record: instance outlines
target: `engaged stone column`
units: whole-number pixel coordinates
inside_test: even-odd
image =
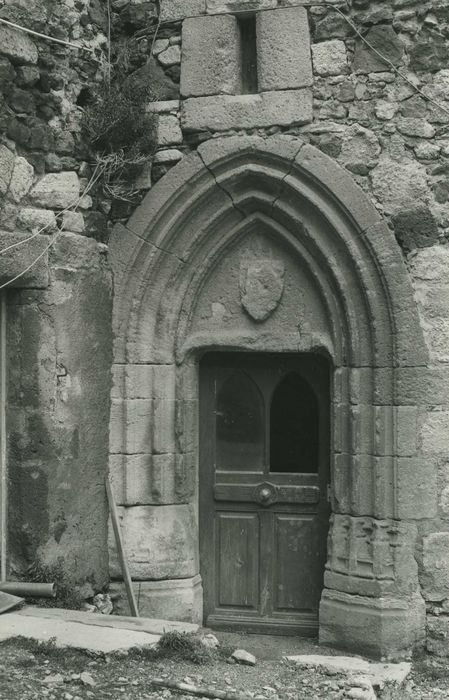
[[[199,573],[196,510],[192,502],[195,489],[196,458],[192,447],[195,442],[197,405],[185,391],[176,393],[178,368],[174,365],[128,364],[114,366],[113,415],[110,432],[111,438],[110,471],[115,497],[118,504],[125,549],[141,614],[152,617],[200,622],[202,617],[202,588]],[[112,528],[109,528],[110,574],[113,581],[112,590],[120,595],[116,603],[116,610],[123,614],[129,614]]]

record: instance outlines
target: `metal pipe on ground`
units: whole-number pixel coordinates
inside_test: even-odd
[[[0,591],[25,598],[28,597],[33,597],[56,598],[56,585],[53,583],[39,583],[17,582],[0,582]]]

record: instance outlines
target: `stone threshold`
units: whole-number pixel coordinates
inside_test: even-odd
[[[27,606],[16,613],[21,615],[51,619],[62,619],[73,622],[82,624],[119,629],[125,629],[139,631],[151,634],[160,635],[166,632],[175,631],[190,633],[196,633],[199,629],[199,625],[191,623],[141,617],[138,618],[118,615],[104,615],[100,613],[61,609],[59,608],[42,608],[34,606]]]
[[[60,609],[48,609],[28,606],[21,610],[0,615],[0,642],[19,636],[43,642],[54,640],[58,648],[68,647],[102,655],[117,652],[124,652],[136,647],[151,647],[157,643],[164,632],[171,631],[196,632],[199,628],[194,624],[144,618],[126,617]]]

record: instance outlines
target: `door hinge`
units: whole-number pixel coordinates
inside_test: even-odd
[[[327,484],[326,491],[327,502],[330,503],[331,501],[331,484]]]

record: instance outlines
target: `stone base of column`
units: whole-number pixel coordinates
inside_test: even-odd
[[[201,576],[197,574],[194,578],[153,581],[139,581],[133,582],[134,593],[137,601],[140,616],[156,619],[181,621],[201,624],[203,615],[203,594]],[[112,581],[110,587],[110,591],[114,605],[114,610],[117,614],[129,616],[130,612],[124,583],[120,581]]]
[[[425,643],[425,628],[426,614],[424,601],[418,593],[405,598],[370,598],[324,589],[320,605],[319,642],[376,658],[383,658],[393,660],[408,657],[414,649],[423,647]]]

